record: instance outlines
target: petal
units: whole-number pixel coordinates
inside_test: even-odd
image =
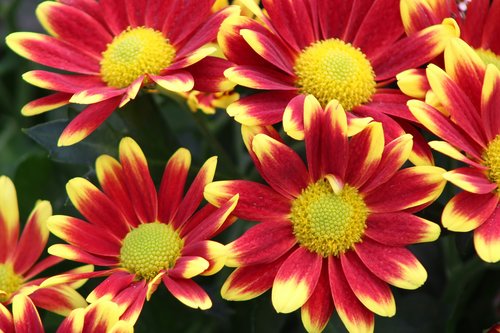
[[[90,254],[90,253],[80,248],[73,245],[65,244],[56,244],[48,247],[48,253],[49,253],[55,256],[69,260],[90,264],[101,266],[114,266],[118,264],[118,258],[114,257],[108,257]]]
[[[169,91],[180,92],[186,92],[192,90],[194,86],[194,80],[192,74],[186,71],[178,70],[174,72],[169,72],[163,75],[154,75],[150,74],[147,76],[162,88]]]
[[[498,187],[496,183],[492,183],[488,178],[483,172],[482,170],[478,170],[477,168],[464,167],[462,168],[458,168],[447,172],[443,174],[444,178],[455,185],[468,192],[479,194],[485,194],[494,191]]]
[[[209,56],[186,68],[186,70],[190,72],[194,79],[194,85],[193,89],[204,92],[217,92],[228,91],[234,88],[235,83],[227,79],[224,75],[225,70],[231,66],[231,63],[224,59],[211,56]]]
[[[68,104],[70,99],[72,95],[67,93],[56,93],[32,101],[23,106],[21,110],[21,114],[25,116],[31,116],[40,114],[45,112],[50,111]]]
[[[170,278],[167,274],[163,278],[163,282],[167,288],[173,295],[175,297],[184,304],[192,308],[198,308],[202,310],[206,310],[212,306],[212,302],[206,292],[197,284],[193,280],[177,279]]]
[[[107,300],[111,300],[117,296],[121,291],[125,289],[133,282],[135,277],[134,275],[124,271],[119,271],[112,274],[103,281],[96,287],[92,291],[87,297],[87,301],[90,303],[94,303],[98,301],[103,299]]]
[[[66,188],[69,197],[72,203],[85,218],[91,223],[99,227],[104,229],[117,236],[118,239],[123,239],[126,234],[130,230],[123,216],[110,199],[91,183],[87,180],[83,178],[78,177],[72,179],[67,183]]]
[[[430,203],[436,200],[442,192],[446,183],[443,177],[444,170],[440,168],[431,166],[416,166],[398,171],[391,179],[367,193],[364,193],[364,199],[367,206],[370,211],[375,213],[394,212]]]
[[[240,237],[226,246],[227,256],[226,266],[233,267],[246,266],[273,262],[280,257],[295,245],[297,241],[293,235],[291,223],[287,222],[261,223],[254,226],[248,230]]]
[[[141,75],[131,83],[129,84],[121,98],[119,106],[120,108],[127,104],[129,101],[135,99],[139,92],[143,84],[145,79],[145,75]]]
[[[446,205],[442,214],[442,223],[444,227],[452,231],[465,232],[475,229],[486,221],[493,213],[497,207],[499,201],[498,197],[495,193],[475,194],[463,191],[452,198]]]
[[[487,67],[481,94],[481,114],[483,127],[486,135],[489,141],[493,140],[500,131],[500,118],[498,114],[497,108],[500,103],[500,74],[498,68],[490,63]]]
[[[394,298],[390,289],[386,283],[382,281],[369,271],[353,251],[349,251],[340,256],[343,271],[351,289],[359,300],[371,311],[381,316],[390,317],[394,316],[396,309]]]
[[[300,115],[300,125],[302,125],[302,132],[304,133],[305,141],[306,153],[308,168],[312,178],[315,182],[324,175],[324,167],[322,163],[322,149],[324,144],[327,140],[327,138],[323,136],[323,124],[327,125],[326,113],[323,110],[319,102],[313,95],[308,95],[305,99],[303,95],[300,95],[291,102],[287,108],[288,109],[293,101],[301,102],[301,105],[292,106],[298,111],[294,114]],[[339,142],[340,150],[342,150],[341,146],[342,142]],[[283,123],[285,128],[285,117]]]
[[[325,121],[323,125],[323,142],[321,150],[321,163],[323,166],[323,173],[337,175],[340,179],[344,180],[346,172],[347,164],[346,156],[349,156],[348,134],[347,119],[346,113],[341,105],[338,101],[331,101],[325,108],[326,114]]]
[[[85,307],[87,303],[83,297],[71,287],[67,285],[61,285],[59,286],[55,286],[37,289],[34,293],[30,294],[31,299],[36,306],[61,315],[66,316],[75,308]]]
[[[452,158],[462,162],[470,165],[476,168],[486,170],[486,167],[474,161],[467,157],[461,152],[456,148],[447,142],[443,141],[431,141],[427,144],[433,149],[439,152]]]
[[[44,288],[48,287],[57,286],[57,285],[66,284],[81,280],[86,280],[86,279],[111,275],[115,270],[103,270],[102,271],[90,272],[86,272],[66,273],[52,276],[43,281],[39,286]],[[89,267],[93,269],[92,265]]]
[[[479,227],[475,230],[474,235],[474,245],[477,252],[480,258],[487,262],[494,263],[500,261],[500,209],[498,203],[495,210],[485,222]]]
[[[235,215],[243,219],[265,222],[268,221],[283,220],[290,213],[290,201],[286,199],[268,186],[254,182],[242,180],[234,181],[219,181],[208,184],[204,190],[205,199],[213,205],[220,206],[236,194],[239,194],[238,203],[234,211]]]
[[[147,284],[145,280],[138,280],[140,281],[135,281],[131,284],[125,289],[113,300],[119,307],[119,313],[121,313],[120,319],[127,322],[131,325],[135,324],[140,314],[146,299],[147,291]]]
[[[17,245],[14,259],[14,269],[16,273],[22,275],[33,266],[40,256],[45,248],[48,239],[49,233],[47,226],[47,220],[52,214],[52,208],[49,201],[38,201],[31,213],[26,223],[22,234],[18,244]]]
[[[119,320],[120,314],[119,309],[117,304],[109,301],[102,301],[90,305],[86,310],[84,318],[84,327],[81,333],[100,332],[108,332],[111,327]]]
[[[160,221],[166,223],[171,221],[176,213],[184,192],[184,187],[191,163],[191,156],[190,151],[184,148],[180,148],[172,155],[167,164],[164,171],[160,188],[158,201],[159,207],[158,217]]]
[[[289,102],[284,111],[282,120],[283,128],[287,134],[289,136],[297,140],[304,140],[304,100],[306,96],[302,94],[296,96]]]
[[[50,255],[39,261],[28,270],[23,276],[26,281],[31,279],[46,269],[51,267],[63,261],[63,259]]]
[[[406,31],[408,35],[412,34],[435,24],[439,24],[443,17],[439,15],[427,0],[401,0],[400,5],[401,17]]]
[[[1,303],[0,304],[0,331],[7,333],[15,332],[14,329],[13,319],[11,314],[9,310]]]
[[[9,259],[15,254],[14,250],[16,247],[19,231],[19,216],[17,196],[15,187],[11,179],[6,176],[0,176],[0,262],[4,262]]]
[[[105,84],[99,76],[81,75],[72,75],[57,73],[41,70],[33,70],[23,74],[22,78],[29,83],[38,87],[51,90],[74,94],[80,91],[98,87],[105,87]]]
[[[263,177],[272,188],[279,192],[284,196],[288,198],[296,197],[300,195],[302,189],[306,188],[309,182],[309,174],[302,160],[292,149],[280,142],[264,134],[257,134],[252,142],[252,148],[262,167],[261,170]]]
[[[242,86],[255,89],[266,90],[275,90],[296,91],[298,90],[293,84],[292,78],[280,72],[271,69],[263,68],[256,66],[250,66],[238,66],[232,67],[224,71],[224,75],[231,81]]]
[[[410,69],[400,73],[396,75],[397,80],[397,84],[401,91],[405,94],[414,98],[420,99],[424,99],[427,92],[430,88],[424,69]]]
[[[217,242],[209,240],[204,240],[198,242],[186,245],[185,246],[182,251],[182,255],[189,256],[198,256],[203,258],[208,261],[209,265],[207,269],[202,272],[201,275],[212,275],[220,271],[223,267],[226,261],[227,251],[225,246]]]
[[[14,297],[13,302],[12,308],[13,316],[13,320],[16,333],[44,333],[44,329],[39,315],[35,306],[28,296],[20,294]]]
[[[128,27],[129,25],[126,9],[124,5],[123,0],[103,0],[99,1],[100,9],[108,27],[114,35],[118,35]]]
[[[373,332],[374,326],[374,314],[366,308],[358,299],[351,289],[344,275],[339,259],[333,257],[329,257],[328,262],[329,276],[331,293],[333,298],[334,304],[339,316],[349,332]]]
[[[390,247],[365,238],[362,242],[355,245],[355,249],[356,253],[367,268],[380,279],[396,287],[406,289],[416,289],[422,285],[427,279],[427,273],[425,269],[411,252],[405,248],[401,247]]]
[[[58,146],[68,146],[79,142],[85,138],[97,129],[111,114],[118,106],[120,98],[112,98],[107,100],[88,106],[74,118],[64,130],[58,140]]]
[[[120,141],[119,148],[120,161],[122,165],[126,179],[126,185],[134,205],[134,209],[140,221],[146,223],[156,221],[158,208],[156,188],[150,175],[146,158],[138,144],[131,137],[125,137]]]
[[[204,272],[209,266],[209,262],[205,259],[201,257],[197,256],[181,256],[176,262],[174,267],[168,271],[168,275],[172,278],[177,279],[190,279]]]
[[[393,246],[403,246],[411,244],[434,241],[440,236],[440,229],[439,225],[425,219],[418,217],[406,212],[395,212],[393,213],[382,213],[369,215],[366,225],[365,235],[380,243]]]
[[[294,311],[301,307],[309,298],[313,293],[320,276],[322,263],[322,257],[302,247],[298,247],[284,262],[278,271],[272,287],[272,302],[275,309],[278,313],[289,313]]]

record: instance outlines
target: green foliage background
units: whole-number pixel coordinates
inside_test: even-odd
[[[64,184],[73,177],[80,176],[88,177],[96,184],[94,169],[95,158],[104,153],[116,156],[119,139],[126,135],[132,136],[139,144],[147,156],[154,179],[158,183],[164,166],[171,154],[180,146],[188,147],[193,156],[192,177],[207,157],[219,155],[216,179],[259,179],[241,140],[239,126],[221,109],[213,116],[190,112],[181,100],[160,96],[142,95],[123,110],[118,111],[98,130],[83,142],[68,148],[56,148],[57,139],[63,128],[78,110],[66,107],[27,119],[20,115],[20,109],[26,103],[47,93],[31,86],[21,79],[23,72],[41,67],[16,55],[5,46],[4,38],[8,33],[16,31],[43,31],[35,18],[34,10],[38,2],[34,0],[0,0],[0,174],[9,176],[16,185],[23,224],[37,199],[49,199],[56,214],[78,214],[68,202]],[[471,234],[454,234],[443,230],[442,237],[434,243],[418,245],[411,248],[427,269],[429,276],[425,285],[414,292],[393,288],[397,306],[397,315],[392,318],[376,317],[375,332],[481,332],[500,320],[500,265],[482,263],[474,253]],[[170,296],[162,286],[146,304],[136,326],[136,332],[173,332],[192,333],[239,332],[244,333],[304,332],[298,311],[288,315],[277,315],[272,307],[269,293],[249,302],[227,302],[221,299],[218,291],[231,270],[225,268],[219,275],[198,280],[211,296],[214,304],[212,309],[204,312],[188,308]],[[454,190],[449,184],[443,196],[419,215],[438,223],[443,205],[448,201]],[[224,243],[234,239],[252,224],[245,221],[240,221],[218,237]],[[48,333],[55,331],[63,317],[41,311],[41,315]],[[325,332],[346,332],[338,316],[334,314]],[[56,273],[75,266],[74,263],[63,263],[47,273]],[[83,295],[88,294],[98,281],[91,281],[81,289]],[[442,156],[436,156],[439,162],[451,164]],[[300,143],[290,143],[299,150],[303,148]],[[48,244],[59,242],[52,235]]]

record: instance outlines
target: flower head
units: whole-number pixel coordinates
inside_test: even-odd
[[[485,65],[475,51],[459,38],[452,40],[445,51],[445,71],[432,64],[427,67],[426,73],[430,88],[440,106],[439,110],[434,107],[419,100],[408,101],[409,107],[414,116],[428,129],[444,141],[435,141],[428,143],[432,148],[467,165],[450,171],[443,175],[446,179],[463,190],[449,201],[445,207],[442,216],[443,226],[453,231],[465,232],[474,230],[474,244],[477,252],[482,259],[488,262],[498,262],[500,258],[500,215],[499,206],[500,190],[500,117],[498,105],[500,104],[500,71],[494,64]]]
[[[256,166],[268,185],[243,180],[214,182],[205,187],[205,199],[219,206],[238,192],[239,200],[234,212],[237,217],[260,222],[238,239],[227,245],[228,256],[226,265],[237,267],[222,287],[222,297],[231,300],[244,300],[254,298],[272,288],[272,303],[278,312],[288,313],[300,308],[304,325],[309,332],[319,332],[324,328],[335,307],[349,331],[371,331],[373,327],[373,313],[391,317],[395,312],[395,302],[388,284],[407,289],[416,289],[425,282],[427,275],[425,270],[406,245],[435,240],[440,234],[440,226],[412,214],[434,201],[444,189],[443,169],[431,166],[417,166],[399,170],[407,160],[412,148],[412,137],[408,133],[386,144],[381,124],[374,121],[349,139],[346,113],[338,102],[332,101],[323,109],[316,99],[309,95],[304,102],[304,126],[307,167],[297,153],[283,143],[277,133],[270,127],[243,127],[243,137]]]
[[[101,299],[113,299],[125,313],[120,314],[124,321],[135,323],[145,300],[149,299],[161,281],[178,300],[190,307],[204,309],[211,307],[211,301],[206,292],[191,279],[195,276],[213,274],[223,267],[225,259],[224,246],[210,239],[234,220],[229,216],[238,201],[236,195],[219,208],[209,205],[197,210],[203,198],[203,187],[213,180],[217,160],[213,156],[203,165],[184,196],[184,187],[192,158],[188,150],[181,148],[171,157],[166,166],[158,193],[149,172],[144,153],[132,138],[123,138],[119,147],[119,162],[110,156],[102,155],[96,160],[96,170],[101,190],[84,178],[74,178],[67,183],[67,191],[70,199],[86,220],[68,216],[57,215],[49,219],[48,226],[51,232],[70,244],[57,244],[49,247],[49,253],[68,259],[100,266],[106,269],[86,274],[67,274],[54,277],[44,283],[48,285],[98,276],[109,276],[86,299],[91,303]]]
[[[205,45],[215,39],[219,26],[224,19],[239,12],[238,7],[230,6],[215,13],[211,10],[214,0],[192,1],[177,0],[171,1],[160,0],[146,5],[146,1],[107,0],[101,1],[92,0],[82,4],[65,1],[58,2],[48,1],[42,2],[37,9],[37,16],[50,35],[17,31],[7,37],[6,42],[18,54],[43,65],[64,71],[63,73],[40,70],[29,71],[22,76],[30,83],[39,87],[56,91],[56,93],[28,103],[22,110],[23,115],[34,115],[51,110],[69,103],[92,104],[83,110],[66,128],[59,139],[58,145],[69,145],[79,142],[96,129],[117,107],[121,107],[137,96],[141,87],[160,87],[168,91],[185,92],[194,89],[207,92],[225,91],[232,85],[221,75],[228,66],[228,61],[207,56],[214,52],[215,48]]]

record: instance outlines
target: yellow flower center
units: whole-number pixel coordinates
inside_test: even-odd
[[[13,268],[11,264],[7,263],[3,264],[0,264],[0,303],[7,301],[10,297],[13,292],[17,291],[23,282],[23,278],[15,273]]]
[[[176,261],[180,256],[184,243],[179,234],[169,225],[158,222],[149,223],[143,224],[129,232],[123,241],[122,247],[120,253],[120,258],[121,266],[141,278],[147,280],[153,279],[161,270],[173,267]]]
[[[476,52],[486,65],[491,64],[495,65],[499,70],[500,68],[500,56],[496,54],[490,50],[486,50],[479,48],[481,49],[475,49]]]
[[[496,183],[498,188],[500,188],[500,134],[497,134],[495,138],[489,143],[486,149],[483,154],[484,165],[489,168],[488,173],[488,177],[492,182]]]
[[[291,216],[294,235],[300,244],[311,251],[327,257],[332,255],[336,256],[349,250],[355,244],[361,241],[365,229],[368,212],[366,205],[356,189],[346,184],[339,194],[335,194],[329,182],[324,179],[308,186],[292,203]]]
[[[102,54],[102,59],[100,63],[102,79],[110,86],[118,88],[123,88],[129,85],[140,76],[146,74],[159,74],[162,70],[170,65],[176,54],[175,49],[163,35],[162,33],[151,28],[141,27],[129,28],[118,35],[113,40]]]
[[[369,61],[359,48],[353,47],[350,43],[346,43],[338,39],[330,39],[319,41],[305,48],[298,57],[294,66],[294,70],[298,78],[296,84],[301,93],[314,95],[324,107],[333,99],[339,100],[345,110],[350,110],[354,107],[370,101],[372,96],[375,92],[375,74]]]

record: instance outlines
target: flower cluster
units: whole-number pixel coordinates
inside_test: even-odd
[[[322,332],[335,311],[349,332],[374,332],[375,315],[391,317],[397,312],[392,287],[412,290],[423,286],[429,275],[413,251],[413,244],[436,241],[443,227],[452,232],[471,232],[478,257],[489,264],[500,262],[500,38],[500,1],[473,0],[459,5],[453,1],[407,0],[344,1],[338,0],[253,1],[177,0],[60,0],[39,3],[36,14],[47,34],[14,31],[5,41],[15,53],[48,68],[31,70],[22,76],[28,83],[54,92],[24,105],[22,115],[33,116],[68,105],[84,104],[64,129],[54,145],[75,149],[116,111],[135,102],[138,95],[153,95],[156,100],[172,99],[194,111],[200,109],[208,115],[225,108],[224,119],[241,123],[241,137],[258,176],[214,181],[218,156],[203,159],[176,145],[159,179],[131,131],[120,140],[117,157],[102,153],[96,160],[89,178],[75,177],[67,181],[66,192],[74,213],[54,214],[49,201],[37,201],[19,238],[19,213],[15,186],[8,176],[0,176],[0,332],[44,332],[38,307],[65,316],[57,332],[132,332],[145,304],[161,284],[176,300],[193,309],[209,310],[214,296],[204,288],[204,277],[218,273],[225,266],[235,268],[220,286],[221,297],[232,302],[254,299],[269,291],[272,305],[278,314],[299,311],[306,332]],[[36,276],[64,260],[87,264],[67,271]],[[229,232],[237,219],[256,223],[238,236]],[[99,279],[85,299],[76,290],[89,279]],[[41,261],[50,233],[64,242],[49,246]],[[430,221],[424,213],[431,206],[441,221]],[[457,163],[439,164],[432,150]],[[448,197],[442,195],[448,181],[458,192]]]

